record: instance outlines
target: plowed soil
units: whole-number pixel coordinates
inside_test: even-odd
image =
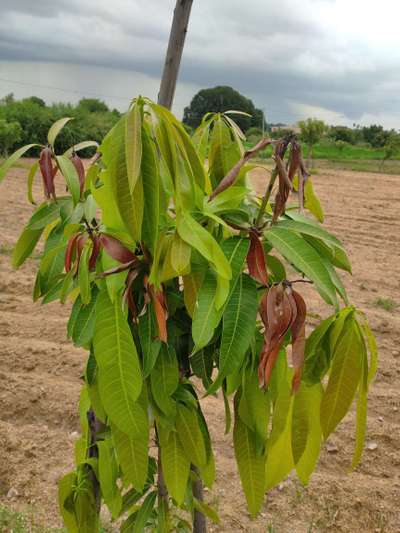
[[[259,517],[253,521],[248,517],[236,470],[230,435],[224,436],[224,412],[221,398],[209,398],[203,401],[216,449],[217,482],[213,491],[207,493],[207,499],[218,508],[222,526],[209,526],[212,531],[301,533],[314,532],[400,532],[400,322],[399,309],[386,310],[376,303],[379,298],[389,298],[400,305],[400,225],[399,216],[400,176],[324,170],[312,179],[326,212],[326,227],[344,241],[353,265],[353,276],[343,276],[351,301],[366,312],[378,340],[380,361],[378,374],[371,391],[367,440],[369,445],[357,470],[349,474],[354,436],[354,410],[348,415],[330,441],[330,451],[324,448],[315,474],[306,489],[291,477],[270,493]],[[45,526],[60,526],[57,505],[57,480],[73,466],[73,447],[79,431],[77,404],[86,353],[72,347],[66,337],[66,325],[69,309],[54,303],[44,306],[32,303],[35,260],[29,260],[17,273],[10,268],[10,252],[21,229],[32,211],[26,199],[26,170],[14,169],[1,187],[0,208],[0,338],[0,503],[19,510],[31,506]],[[313,292],[306,288],[311,325],[330,311]],[[259,169],[254,176],[255,187],[260,191],[265,186],[266,174]],[[38,198],[41,194],[39,181],[34,192]]]

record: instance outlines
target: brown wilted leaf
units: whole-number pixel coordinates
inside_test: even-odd
[[[93,247],[91,255],[89,261],[89,269],[90,271],[95,269],[97,259],[100,251],[101,245],[100,240],[98,236],[94,236],[92,239],[93,243]]]
[[[243,157],[237,162],[221,181],[215,189],[210,196],[209,201],[213,200],[216,196],[225,190],[232,185],[235,181],[242,167],[247,163],[249,159],[255,155],[261,150],[267,146],[273,143],[273,141],[269,139],[262,139],[252,148],[244,153]]]
[[[250,231],[250,245],[249,250],[247,256],[247,263],[250,276],[263,285],[268,285],[268,276],[266,266],[265,258],[265,254],[263,246],[258,236],[255,231]]]

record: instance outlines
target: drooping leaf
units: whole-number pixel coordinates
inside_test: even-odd
[[[90,302],[91,296],[90,282],[89,273],[89,262],[90,256],[92,252],[92,245],[88,241],[83,250],[80,258],[78,272],[78,280],[82,302],[82,303],[86,305]]]
[[[258,452],[266,442],[269,420],[269,414],[270,404],[269,393],[259,388],[258,383],[258,375],[251,368],[247,368],[244,374],[243,381],[243,391],[241,395],[238,407],[238,413],[241,419],[254,434]]]
[[[199,424],[197,415],[195,411],[181,404],[177,404],[177,410],[176,427],[179,437],[180,442],[188,459],[194,464],[200,468],[204,467],[207,461],[205,445]]]
[[[317,219],[321,224],[324,220],[324,213],[321,205],[318,198],[315,193],[313,187],[311,180],[307,179],[305,183],[304,190],[304,207],[310,211]]]
[[[133,437],[119,430],[116,426],[112,425],[112,436],[123,475],[123,479],[132,484],[137,491],[141,492],[144,488],[148,473],[148,424],[141,428],[141,434]]]
[[[151,390],[155,401],[158,407],[166,416],[171,417],[175,416],[175,402],[170,398],[177,388],[179,380],[178,364],[175,352],[172,346],[168,346],[163,343],[159,354],[157,360],[151,373]]]
[[[354,397],[361,376],[362,364],[362,354],[359,337],[353,319],[346,321],[341,338],[337,344],[334,353],[328,383],[321,402],[321,425],[325,439],[329,436],[348,411]]]
[[[195,346],[194,350],[197,351],[206,346],[212,338],[220,317],[216,309],[215,303],[217,282],[214,273],[210,270],[208,270],[198,293],[197,300],[194,310],[192,328],[192,335]]]
[[[224,311],[223,320],[223,325],[219,359],[219,371],[217,379],[208,391],[208,393],[215,392],[220,385],[225,377],[238,369],[243,361],[244,356],[250,344],[254,331],[257,313],[257,291],[255,281],[244,273],[238,280]]]
[[[81,297],[78,297],[74,304],[74,308],[70,320],[74,316],[73,324],[69,331],[73,341],[76,346],[88,346],[91,342],[93,338],[95,322],[95,315],[96,307],[95,307],[97,295],[97,290],[95,289],[92,294],[92,297],[90,301],[87,305],[82,304]]]
[[[60,213],[60,204],[53,202],[50,203],[44,202],[37,208],[28,223],[27,228],[34,230],[42,229],[43,228],[58,218]]]
[[[145,527],[152,512],[156,501],[157,493],[156,491],[152,491],[147,495],[142,504],[138,512],[137,512],[133,528],[131,529],[132,533],[141,533],[145,531]]]
[[[122,506],[122,499],[120,491],[117,485],[118,469],[113,448],[109,439],[97,442],[98,456],[98,466],[100,486],[103,498],[113,518],[118,517]]]
[[[99,369],[99,389],[104,407],[111,421],[121,430],[133,435],[141,431],[140,420],[147,417],[142,408],[136,402],[142,387],[142,376],[137,352],[128,323],[121,310],[121,300],[117,298],[112,303],[106,291],[102,290],[97,297],[96,306],[96,318],[94,336],[94,352]]]
[[[190,262],[191,251],[191,247],[187,243],[181,239],[177,233],[175,233],[171,243],[171,264],[175,271],[179,274],[184,273],[188,267]]]
[[[169,432],[168,437],[161,439],[161,461],[165,482],[169,493],[176,501],[179,505],[183,503],[190,470],[190,462],[187,458],[179,439],[178,433],[173,430]]]
[[[40,238],[44,228],[33,230],[27,227],[23,231],[20,236],[13,250],[12,259],[12,265],[14,269],[20,267],[31,254]]]
[[[33,193],[32,191],[33,185],[33,181],[35,177],[39,167],[39,163],[37,162],[32,165],[28,174],[27,184],[28,188],[28,190],[27,197],[28,195],[28,200],[31,204],[36,205],[36,203],[33,197]]]
[[[238,466],[241,482],[246,498],[248,509],[251,515],[254,516],[259,512],[262,504],[265,492],[265,455],[257,453],[257,448],[254,434],[241,419],[235,409],[235,420],[233,434],[233,438],[236,461]]]
[[[312,386],[308,386],[302,383],[293,400],[292,427],[292,452],[297,474],[303,484],[307,485],[311,474],[314,470],[319,456],[322,438],[322,434],[320,420],[320,405],[323,391],[322,386],[318,383]]]
[[[77,481],[76,472],[70,472],[61,478],[58,484],[58,500],[60,512],[64,523],[70,533],[79,533],[77,520],[76,518],[74,506],[74,492]]]
[[[155,364],[161,348],[161,341],[157,337],[158,332],[153,311],[151,306],[148,306],[146,313],[145,313],[139,317],[138,332],[139,332],[140,344],[142,349],[143,359],[143,375],[145,379],[151,372]]]

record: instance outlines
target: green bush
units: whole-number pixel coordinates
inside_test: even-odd
[[[57,138],[57,148],[59,152],[63,152],[72,145],[88,139],[100,142],[104,136],[117,121],[121,114],[116,110],[110,110],[105,103],[97,99],[83,99],[76,105],[59,103],[48,106],[42,99],[34,96],[16,101],[12,95],[8,95],[0,101],[0,152],[4,153],[11,152],[28,143],[45,144],[47,132],[52,123],[66,115],[75,119],[70,121]],[[81,152],[82,156],[87,157],[93,154],[93,149],[87,149]],[[38,151],[30,150],[29,155],[37,155]],[[15,124],[11,127],[6,125]]]

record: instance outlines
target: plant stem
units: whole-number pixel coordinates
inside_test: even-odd
[[[191,467],[192,472],[196,475],[196,480],[192,482],[193,497],[197,499],[198,501],[203,502],[203,485],[197,467],[192,464]],[[194,510],[193,529],[193,533],[206,533],[206,518],[203,513],[202,513],[196,509]]]
[[[262,201],[258,215],[255,223],[256,227],[259,227],[263,216],[265,212],[267,205],[271,195],[274,184],[278,174],[278,170],[276,166],[271,174],[270,180],[264,196]]]
[[[168,493],[164,478],[162,467],[161,456],[161,448],[160,448],[158,435],[156,427],[155,428],[156,438],[156,442],[158,447],[157,468],[157,479],[158,497],[159,505],[164,504],[165,508],[168,509]]]

